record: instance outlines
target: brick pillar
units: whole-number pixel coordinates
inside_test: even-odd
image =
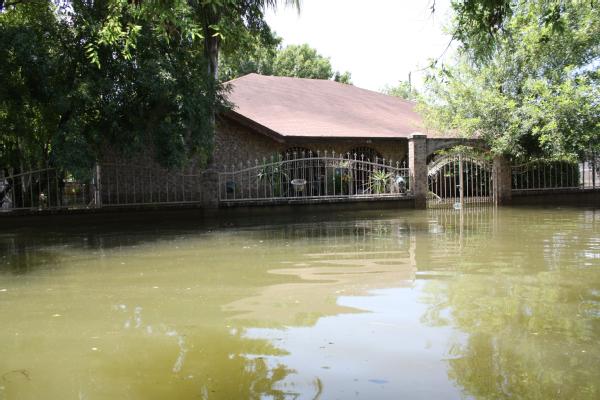
[[[213,169],[206,169],[202,174],[201,184],[202,188],[201,199],[201,203],[204,208],[217,208],[219,203],[219,181],[218,172]]]
[[[494,199],[496,205],[501,205],[510,204],[512,197],[512,172],[510,163],[504,156],[496,156],[493,161]]]
[[[428,187],[427,178],[427,137],[425,134],[415,133],[409,136],[408,144],[409,166],[412,181],[411,183],[413,192],[415,199],[415,208],[423,209],[426,208],[426,199]]]

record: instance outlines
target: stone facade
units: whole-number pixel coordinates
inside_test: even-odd
[[[213,158],[213,165],[218,170],[231,169],[232,166],[246,165],[249,160],[252,165],[257,159],[259,163],[264,158],[268,159],[272,156],[285,153],[288,149],[303,148],[322,155],[326,150],[329,155],[333,152],[346,154],[357,148],[371,148],[388,161],[399,162],[406,161],[408,157],[408,142],[405,138],[393,139],[364,139],[358,138],[354,139],[342,138],[297,138],[273,139],[252,130],[236,122],[222,118],[217,125],[215,137],[215,146]]]
[[[244,166],[249,161],[253,163],[256,159],[260,162],[263,158],[268,158],[284,149],[285,145],[262,134],[253,131],[236,122],[221,118],[217,122],[216,126],[212,164],[216,170],[221,171],[226,170],[231,170],[232,166],[238,167],[241,162]]]

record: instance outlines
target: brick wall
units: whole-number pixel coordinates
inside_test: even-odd
[[[337,154],[349,152],[353,149],[360,147],[371,147],[387,160],[398,161],[408,161],[408,143],[406,139],[339,139],[325,138],[321,139],[305,138],[286,138],[284,142],[279,142],[264,135],[253,131],[233,121],[223,119],[218,122],[215,137],[214,164],[218,170],[222,170],[225,164],[230,169],[232,164],[239,165],[240,161],[245,165],[249,160],[253,164],[255,159],[261,161],[263,157],[268,159],[284,152],[288,149],[297,147],[305,148],[314,152],[319,151],[322,155],[326,150],[330,155],[333,150]]]
[[[225,167],[230,170],[232,165],[237,165],[241,162],[245,164],[250,160],[253,164],[255,159],[262,160],[263,157],[268,158],[284,150],[285,145],[263,135],[255,132],[235,122],[223,119],[221,119],[217,122],[214,142],[213,163],[215,169],[222,171]]]

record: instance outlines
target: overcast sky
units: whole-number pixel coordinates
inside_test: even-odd
[[[432,16],[430,8],[433,0],[303,0],[300,14],[294,9],[280,6],[275,12],[271,11],[267,13],[267,20],[272,29],[284,39],[284,45],[307,43],[323,55],[330,57],[334,70],[351,71],[353,83],[357,86],[373,90],[380,90],[387,84],[395,85],[399,80],[407,80],[409,71],[414,71],[427,65],[429,59],[439,57],[447,46],[451,37],[443,32],[443,26],[447,25],[450,17],[450,0],[436,0],[436,13]],[[418,85],[423,73],[413,73],[413,81]]]

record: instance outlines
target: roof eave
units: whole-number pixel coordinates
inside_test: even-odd
[[[224,117],[234,121],[263,135],[267,136],[280,143],[286,142],[283,136],[277,132],[243,115],[238,113],[233,110],[229,110],[222,114],[223,118]]]

